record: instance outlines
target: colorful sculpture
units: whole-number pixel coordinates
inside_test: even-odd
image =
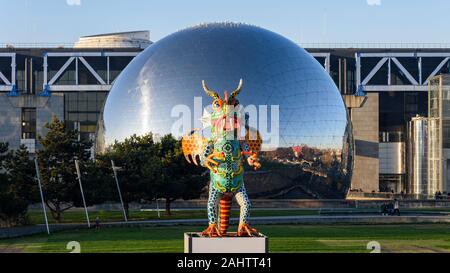
[[[202,83],[204,91],[214,99],[212,106],[212,113],[203,116],[202,120],[207,126],[211,126],[211,137],[207,139],[199,135],[198,130],[193,130],[190,134],[183,137],[182,144],[183,151],[187,161],[198,165],[197,156],[200,160],[200,164],[210,170],[209,198],[207,207],[209,226],[201,233],[205,236],[223,236],[227,234],[232,199],[233,195],[240,206],[240,220],[237,233],[238,236],[251,236],[258,235],[257,230],[249,226],[250,202],[244,184],[243,178],[244,168],[243,164],[244,159],[256,170],[261,167],[257,155],[261,148],[262,141],[259,132],[248,126],[248,116],[245,117],[245,138],[240,136],[243,123],[239,103],[236,97],[240,92],[243,84],[242,78],[237,88],[228,96],[225,90],[224,99],[220,98],[217,92],[210,90],[203,80]]]

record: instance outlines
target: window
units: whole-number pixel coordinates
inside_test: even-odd
[[[36,108],[22,108],[22,134],[21,138],[24,139],[35,139],[36,137]]]
[[[379,135],[379,142],[404,142],[405,140],[403,132],[399,131],[395,132],[380,132]]]
[[[95,135],[98,118],[107,94],[106,92],[67,92],[65,95],[65,118],[67,129],[71,130],[78,128],[82,139],[90,139],[92,135]]]

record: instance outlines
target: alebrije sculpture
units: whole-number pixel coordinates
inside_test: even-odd
[[[243,84],[242,78],[237,88],[228,96],[226,90],[222,99],[217,92],[210,90],[206,83],[202,81],[203,88],[207,95],[213,98],[211,113],[202,118],[202,121],[211,127],[211,136],[206,138],[199,135],[198,130],[194,130],[189,134],[183,137],[182,144],[184,154],[187,160],[197,165],[197,156],[200,160],[200,164],[210,170],[209,196],[207,206],[209,225],[202,233],[203,236],[222,236],[227,235],[232,198],[235,197],[240,207],[240,219],[237,234],[239,236],[253,236],[258,235],[258,231],[249,225],[249,218],[251,205],[244,184],[244,160],[257,171],[261,166],[256,153],[260,152],[262,140],[258,131],[248,126],[248,116],[245,116],[245,137],[241,137],[242,122],[240,104],[236,97],[241,91]]]

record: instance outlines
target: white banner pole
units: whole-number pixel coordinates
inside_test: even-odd
[[[157,212],[158,218],[160,218],[160,212],[158,198],[156,198]]]
[[[115,165],[113,160],[111,158],[111,163],[115,179],[119,195],[120,201],[122,206],[125,222],[129,222],[128,221],[126,213],[124,206],[124,205],[121,192],[119,183],[118,179]]]
[[[37,156],[34,160],[35,164],[36,173],[39,187],[41,200],[42,202],[42,206],[44,214],[45,221],[46,225],[47,233],[50,234],[49,226],[48,221],[45,204],[43,192],[41,183],[41,179],[39,169],[37,158]]]
[[[89,228],[91,227],[89,217],[87,208],[84,195],[81,179],[81,175],[80,171],[79,164],[78,160],[75,160],[75,165],[78,178],[80,189],[82,197],[83,205],[84,205],[85,211],[88,227]]]

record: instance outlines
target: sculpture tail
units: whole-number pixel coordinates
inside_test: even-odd
[[[229,221],[232,199],[229,195],[225,195],[221,198],[220,203],[220,226],[219,226],[221,235],[222,234],[226,234],[229,226]]]

